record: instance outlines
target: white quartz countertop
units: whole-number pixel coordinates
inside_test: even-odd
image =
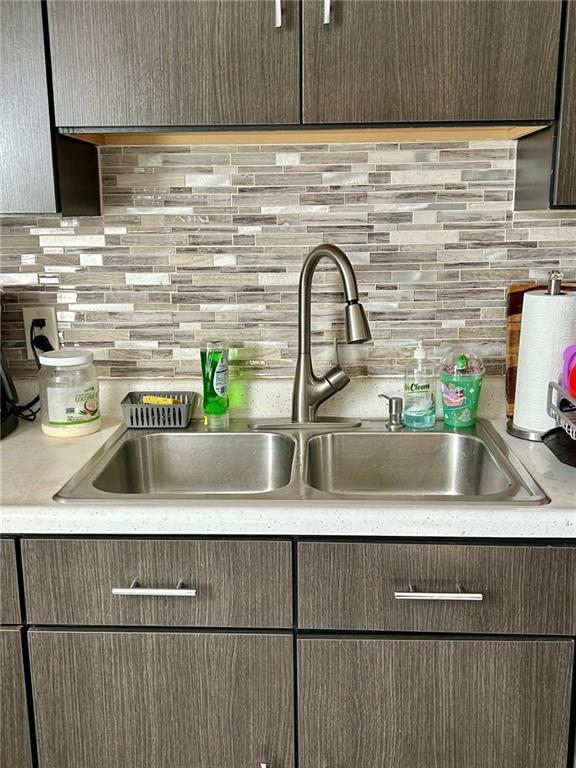
[[[272,502],[267,503],[202,501],[155,503],[151,505],[104,505],[96,503],[62,503],[53,501],[52,497],[122,425],[118,419],[107,419],[100,432],[83,438],[53,439],[42,434],[39,423],[24,423],[0,444],[1,488],[0,533],[12,535],[180,535],[349,536],[576,539],[576,470],[561,464],[543,444],[521,441],[506,434],[504,420],[492,420],[492,424],[552,501],[549,505],[527,507],[469,506],[401,506],[374,504],[353,505],[343,502]]]

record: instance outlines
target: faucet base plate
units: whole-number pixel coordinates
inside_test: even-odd
[[[333,429],[347,429],[361,427],[361,421],[356,419],[332,417],[319,417],[316,421],[310,422],[294,422],[288,417],[282,417],[280,418],[272,418],[248,422],[248,428],[255,430],[280,430],[284,429],[289,430],[296,428],[301,429],[313,429],[317,430],[326,428]]]

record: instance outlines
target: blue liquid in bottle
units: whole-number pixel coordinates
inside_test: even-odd
[[[435,398],[436,386],[436,374],[434,366],[427,364],[426,359],[426,352],[420,340],[414,354],[414,359],[405,367],[404,394],[404,415],[403,420],[406,427],[414,429],[432,429],[436,421],[436,402]]]

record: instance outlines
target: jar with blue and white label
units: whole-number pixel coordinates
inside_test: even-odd
[[[45,434],[54,437],[68,437],[88,435],[99,430],[101,423],[99,401],[99,388],[92,352],[75,348],[65,348],[39,354],[41,367],[39,376],[42,429]]]

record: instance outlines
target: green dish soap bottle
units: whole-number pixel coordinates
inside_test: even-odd
[[[420,339],[414,353],[414,360],[406,365],[404,377],[404,423],[406,427],[425,430],[434,428],[436,420],[436,401],[435,397],[436,385],[436,374],[435,367],[427,362],[427,354]]]
[[[229,399],[228,388],[229,384],[228,351],[224,344],[219,342],[215,343],[208,342],[205,349],[201,349],[201,363],[203,382],[203,406],[205,423],[209,429],[224,429],[228,427],[229,421]]]

